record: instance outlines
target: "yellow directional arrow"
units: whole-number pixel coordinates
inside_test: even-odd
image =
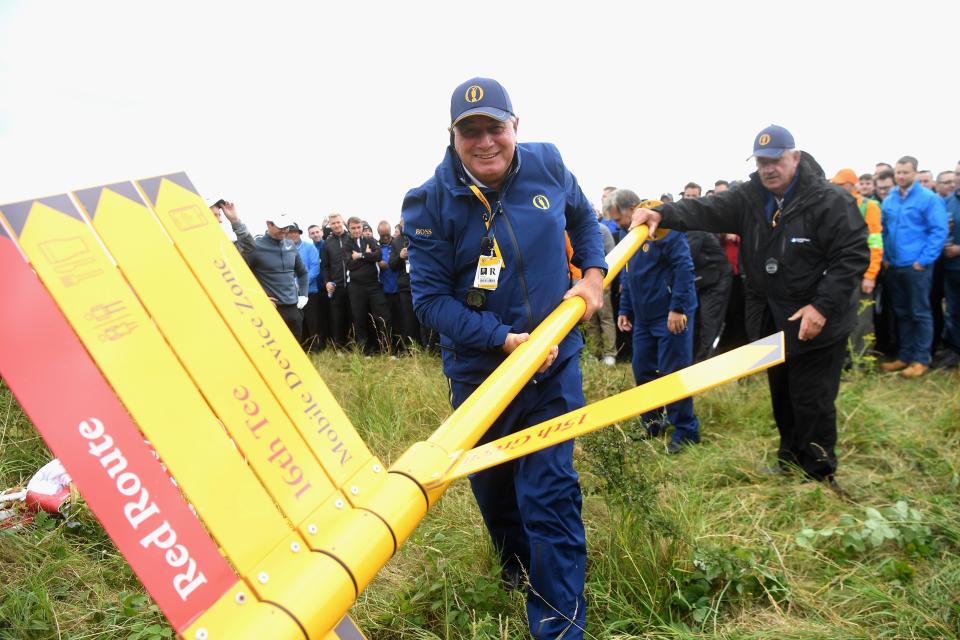
[[[784,361],[784,333],[780,332],[721,355],[650,382],[478,447],[462,455],[441,479],[425,483],[425,488],[432,489],[452,481],[635,416],[730,381],[767,369]]]

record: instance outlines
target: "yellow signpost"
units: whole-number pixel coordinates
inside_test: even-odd
[[[184,173],[76,191],[82,214],[67,195],[0,207],[22,250],[114,390],[191,501],[242,581],[179,634],[185,638],[297,638],[350,640],[363,637],[345,614],[358,596],[454,480],[784,361],[782,334],[771,337],[474,449],[476,442],[534,374],[551,348],[576,326],[586,308],[582,298],[566,299],[426,441],[416,443],[388,469],[370,452],[206,206]],[[606,286],[647,238],[646,226],[632,230],[607,258]]]

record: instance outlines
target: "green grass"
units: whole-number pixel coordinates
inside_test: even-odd
[[[960,373],[937,372],[916,382],[864,372],[845,376],[838,403],[840,480],[855,502],[844,502],[820,484],[760,475],[758,468],[771,462],[777,441],[763,375],[723,386],[696,399],[704,443],[672,458],[662,454],[664,441],[634,441],[635,422],[612,427],[579,439],[575,456],[585,495],[584,516],[588,538],[588,638],[960,638]],[[356,603],[352,614],[370,638],[447,639],[527,638],[523,596],[500,591],[493,552],[466,482],[456,482]],[[0,531],[0,638],[163,638],[171,632],[99,525],[81,508],[72,527],[50,518],[18,531]],[[446,382],[434,357],[423,355],[393,360],[323,353],[316,365],[373,451],[389,464],[414,442],[425,438],[449,413]],[[0,489],[22,484],[50,455],[5,386],[0,385]],[[611,369],[585,362],[585,390],[590,402],[628,388],[632,381],[626,365]]]

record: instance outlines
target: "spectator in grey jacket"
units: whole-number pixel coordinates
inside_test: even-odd
[[[255,251],[243,255],[259,282],[298,342],[302,331],[303,316],[301,311],[308,301],[308,271],[293,243],[285,239],[285,234],[293,225],[285,213],[267,222],[266,233],[255,240]]]

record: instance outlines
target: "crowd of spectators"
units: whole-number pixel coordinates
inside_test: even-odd
[[[918,168],[917,159],[906,155],[894,165],[878,162],[872,172],[858,173],[847,167],[836,172],[831,181],[854,197],[868,227],[871,260],[861,282],[859,322],[851,337],[848,364],[865,361],[863,355],[879,356],[882,370],[908,377],[922,376],[931,368],[954,368],[960,363],[960,190],[957,175],[960,169],[935,172]],[[239,248],[306,351],[356,345],[366,353],[402,354],[413,345],[426,350],[437,348],[437,333],[417,322],[411,293],[406,239],[400,226],[381,220],[375,230],[367,221],[334,213],[306,227],[307,239],[298,220],[269,221],[264,234],[253,239],[238,220],[234,205],[219,199],[210,206],[218,220],[225,216]],[[691,259],[698,313],[693,314],[693,362],[748,342],[744,310],[745,277],[740,259],[740,238],[735,235],[692,231],[685,233]],[[582,327],[593,354],[607,365],[632,360],[632,333],[616,323],[622,290],[619,277],[605,294],[604,309]],[[617,188],[604,188],[600,206],[595,209],[606,253],[625,235],[609,197]],[[263,254],[287,246],[296,249],[297,260],[289,259],[289,292],[277,288],[276,269],[263,264]],[[739,183],[720,179],[704,194],[701,185],[691,181],[680,190],[680,199],[711,197]],[[673,202],[671,193],[662,193],[660,202]],[[306,294],[298,281],[306,273]]]
[[[329,347],[345,348],[356,345],[367,355],[378,353],[398,354],[408,352],[413,345],[425,350],[436,348],[438,338],[435,332],[421,326],[414,313],[411,293],[407,249],[409,242],[401,233],[402,226],[380,221],[375,237],[371,224],[356,217],[345,218],[337,213],[328,214],[320,224],[306,225],[306,239],[301,223],[282,213],[267,221],[264,234],[253,237],[240,220],[233,202],[208,200],[211,211],[230,236],[285,322],[307,352],[316,352]]]

